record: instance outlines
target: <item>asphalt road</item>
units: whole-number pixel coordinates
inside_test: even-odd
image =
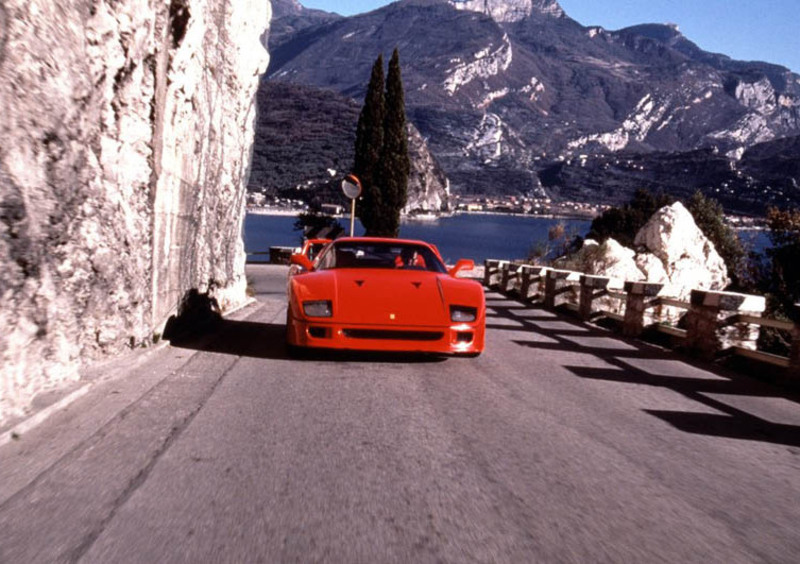
[[[684,361],[670,352],[619,338],[600,329],[489,294],[488,349],[479,359],[438,359],[372,355],[324,356],[300,361],[287,358],[283,342],[285,268],[249,267],[259,301],[226,320],[214,335],[130,356],[95,369],[90,392],[31,431],[0,448],[0,563],[57,562],[615,562],[799,562],[800,558],[800,403],[779,389]]]

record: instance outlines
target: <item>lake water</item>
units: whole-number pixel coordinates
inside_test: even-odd
[[[470,258],[481,264],[485,258],[519,259],[527,257],[530,250],[534,245],[547,243],[549,229],[562,222],[568,234],[585,235],[592,223],[586,220],[542,218],[538,217],[485,214],[461,214],[433,221],[409,221],[401,224],[400,236],[409,239],[419,239],[436,245],[446,262],[453,263],[460,258]],[[246,214],[244,231],[245,247],[248,252],[265,252],[272,246],[299,246],[301,242],[300,231],[292,231],[296,217],[253,214]],[[364,229],[357,220],[355,231],[357,235],[363,235]],[[349,221],[340,219],[342,226],[349,230]],[[250,257],[256,261],[260,257]]]
[[[419,239],[436,244],[446,262],[453,263],[460,258],[470,258],[481,264],[485,258],[518,259],[526,258],[534,245],[547,243],[549,229],[562,222],[569,234],[583,236],[588,232],[591,222],[586,220],[544,218],[532,216],[518,216],[491,214],[462,214],[431,221],[406,222],[401,225],[400,236],[411,239]],[[270,246],[301,246],[301,232],[292,230],[296,217],[289,216],[246,214],[244,231],[245,247],[248,252],[267,252]],[[761,252],[770,245],[765,231],[742,231],[739,235],[748,248]],[[365,229],[356,221],[356,235],[363,235]],[[267,260],[267,255],[250,256],[251,260]],[[349,230],[349,221],[340,218],[339,223]]]

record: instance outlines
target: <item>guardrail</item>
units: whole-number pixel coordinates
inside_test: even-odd
[[[566,308],[576,312],[584,321],[604,317],[618,322],[624,335],[637,338],[647,331],[656,331],[679,341],[679,346],[694,355],[707,360],[715,359],[723,351],[785,369],[791,376],[800,376],[800,323],[761,317],[767,306],[764,297],[730,292],[692,290],[689,302],[660,294],[664,284],[641,282],[624,282],[621,287],[611,288],[612,279],[608,277],[588,275],[579,272],[522,264],[504,260],[487,259],[484,264],[484,285],[525,302],[539,302],[547,309]],[[791,351],[787,358],[757,350],[757,343],[761,326],[787,332],[792,340]],[[676,323],[685,313],[684,328],[677,327]],[[800,304],[795,304],[796,319],[800,321]]]
[[[271,246],[268,251],[247,251],[246,254],[248,263],[265,263],[268,261],[252,260],[250,257],[270,256],[268,262],[271,264],[289,264],[289,260],[296,247],[280,246]]]

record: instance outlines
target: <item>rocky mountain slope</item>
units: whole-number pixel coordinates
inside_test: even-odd
[[[298,186],[303,199],[311,202],[348,204],[339,186],[343,174],[351,170],[356,129],[360,108],[358,103],[332,91],[277,82],[266,82],[261,85],[257,96],[258,114],[248,190],[291,199],[298,197]],[[425,141],[413,125],[409,123],[409,149],[411,164],[406,212],[447,210],[449,205],[449,184],[446,176],[429,150]]]
[[[565,159],[624,153],[639,154],[708,151],[734,161],[755,144],[800,134],[800,76],[782,67],[766,63],[734,61],[723,55],[705,52],[681,34],[675,26],[648,24],[615,31],[583,26],[569,17],[555,0],[403,0],[372,12],[346,18],[331,16],[324,23],[306,18],[296,31],[269,39],[274,52],[267,80],[325,87],[361,101],[375,54],[399,47],[409,114],[459,192],[528,192],[541,190],[538,173]],[[547,183],[546,190],[555,197],[577,190],[578,186]],[[625,183],[617,188],[629,192],[637,187]]]
[[[305,8],[296,0],[272,0],[272,18],[267,38],[266,46],[271,50],[274,46],[283,42],[286,38],[299,31],[314,25],[327,23],[342,18],[338,15],[318,10]]]
[[[701,149],[683,152],[665,152],[596,154],[571,157],[544,166],[539,171],[539,178],[546,190],[558,192],[563,198],[580,201],[595,200],[619,205],[629,201],[631,188],[645,188],[655,193],[664,192],[685,199],[698,190],[721,202],[728,212],[762,214],[768,206],[800,206],[800,137],[796,136],[757,144],[745,150],[739,159],[734,159],[714,149]]]

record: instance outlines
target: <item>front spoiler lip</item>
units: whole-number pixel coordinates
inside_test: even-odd
[[[297,319],[293,318],[290,322],[290,328],[287,332],[287,344],[294,346],[324,349],[345,350],[416,352],[447,354],[469,354],[482,352],[484,347],[485,329],[482,321],[466,323],[456,323],[440,326],[420,326],[373,324],[358,324],[340,323],[322,318],[318,320]],[[347,329],[404,331],[415,332],[426,331],[443,333],[443,337],[435,341],[393,339],[348,338],[342,333]],[[316,338],[310,336],[308,330],[311,327],[327,328],[329,337]],[[468,343],[455,342],[455,335],[460,332],[473,332],[473,340]]]

